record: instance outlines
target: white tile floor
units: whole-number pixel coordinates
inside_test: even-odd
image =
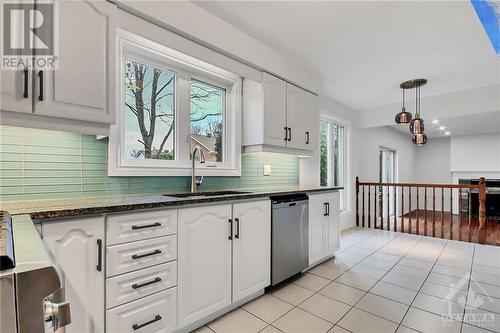
[[[326,332],[332,333],[357,332],[451,332],[474,333],[500,332],[500,247],[489,246],[369,229],[356,228],[344,233],[341,238],[341,249],[335,258],[315,267],[298,279],[279,289],[264,295],[219,318],[196,331],[198,333],[254,333],[259,332],[268,333],[291,332],[303,333]]]

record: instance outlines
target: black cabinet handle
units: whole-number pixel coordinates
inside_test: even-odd
[[[43,77],[43,71],[40,70],[38,76],[39,74],[39,81],[40,85],[39,90],[39,95],[38,99],[39,101],[43,101],[43,82],[44,84]]]
[[[101,239],[97,239],[98,256],[97,261],[96,270],[98,271],[102,271],[102,241]]]
[[[306,133],[306,144],[309,144],[310,142],[310,135],[308,131]]]
[[[232,240],[233,229],[233,225],[232,221],[233,223],[232,219],[228,219],[229,227],[229,234],[228,239],[231,240]]]
[[[149,325],[162,319],[163,318],[159,315],[156,315],[153,319],[142,324],[136,324],[132,325],[133,330],[137,330],[144,327]]]
[[[133,284],[132,287],[134,289],[136,289],[153,284],[161,281],[163,280],[159,277],[157,277],[150,281],[138,284]]]
[[[159,222],[154,222],[156,223],[141,225],[133,225],[131,228],[134,230],[149,228],[160,226],[161,226],[161,223]]]
[[[160,249],[157,249],[153,251],[148,253],[142,254],[136,254],[132,255],[132,259],[138,259],[154,255],[159,254],[162,252]]]
[[[23,98],[28,98],[28,77],[29,73],[27,68],[26,67],[23,71],[24,81],[24,87]]]
[[[284,141],[287,141],[288,139],[288,127],[284,127],[285,134]]]
[[[325,211],[324,209],[324,216],[328,216],[329,214],[329,210],[328,206],[329,204],[330,203],[326,202],[324,204]]]
[[[240,237],[240,220],[239,218],[235,218],[236,225],[236,229],[235,238],[239,239]]]
[[[289,126],[288,131],[288,141],[291,141],[292,137],[292,130]]]

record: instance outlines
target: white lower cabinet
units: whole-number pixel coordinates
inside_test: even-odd
[[[265,288],[270,283],[270,240],[271,204],[269,200],[258,201],[179,209],[178,218],[178,235],[179,241],[178,264],[178,290],[179,328],[184,327],[196,322],[230,305]]]
[[[340,217],[339,213],[340,201],[340,192],[326,192],[328,193],[309,194],[309,266],[313,265],[323,260],[328,257],[333,256],[339,248],[339,229]]]
[[[65,328],[65,333],[104,333],[104,265],[102,261],[104,258],[102,242],[104,238],[104,217],[92,217],[50,222],[43,222],[43,238],[57,265],[65,291],[66,300],[70,302],[71,312],[71,324]]]
[[[106,279],[106,307],[109,309],[114,307],[155,293],[174,286],[177,284],[177,262],[173,261],[165,264],[158,265]]]
[[[107,333],[130,333],[134,332],[149,333],[166,333],[174,331],[177,326],[177,292],[176,288],[172,288],[140,299],[112,309],[107,311],[106,320]]]
[[[238,301],[266,287],[270,284],[271,234],[271,206],[270,201],[266,201],[237,203],[233,205],[234,228],[233,232],[234,236],[232,244],[233,248],[233,264],[232,268],[233,280],[233,302]]]
[[[231,222],[231,204],[178,209],[178,235],[179,239],[178,260],[178,291],[179,327],[185,326],[198,320],[231,304]]]

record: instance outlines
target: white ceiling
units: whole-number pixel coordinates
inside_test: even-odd
[[[446,137],[445,131],[449,131],[451,136],[469,135],[489,133],[500,133],[500,112],[489,112],[480,114],[457,116],[439,119],[437,124],[433,124],[431,119],[426,119],[424,124],[425,126],[425,132],[429,138],[435,138]],[[410,139],[409,129],[408,125],[392,125],[391,127],[402,133],[407,134]],[[441,125],[445,127],[445,130],[440,130]]]
[[[274,48],[292,56],[321,77],[323,93],[355,109],[363,109],[398,102],[400,98],[399,83],[408,79],[422,77],[430,81],[422,90],[423,97],[496,84],[500,84],[500,58],[496,54],[474,10],[469,1],[389,1],[290,1],[200,1],[195,3],[208,11]]]

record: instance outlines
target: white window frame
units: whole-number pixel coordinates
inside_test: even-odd
[[[190,150],[190,80],[193,79],[225,89],[225,113],[223,117],[223,133],[224,137],[223,148],[224,162],[196,163],[197,175],[212,176],[241,176],[241,117],[242,80],[240,76],[134,34],[120,29],[117,33],[118,65],[116,97],[119,109],[116,115],[116,123],[111,126],[108,149],[108,175],[113,176],[189,176],[191,171]],[[136,60],[141,63],[150,64],[176,74],[175,99],[174,160],[162,160],[152,159],[136,160],[126,157],[123,151],[125,141],[124,100],[124,68],[126,59]]]
[[[350,142],[349,138],[350,132],[350,122],[332,115],[326,112],[322,112],[320,116],[320,121],[329,123],[328,141],[330,145],[333,135],[333,125],[343,127],[343,144],[342,161],[339,173],[342,173],[342,182],[341,186],[345,188],[340,191],[341,201],[340,211],[343,212],[348,211],[350,206],[349,195],[349,178],[348,171]],[[333,158],[332,149],[328,148],[328,186],[333,186]]]

